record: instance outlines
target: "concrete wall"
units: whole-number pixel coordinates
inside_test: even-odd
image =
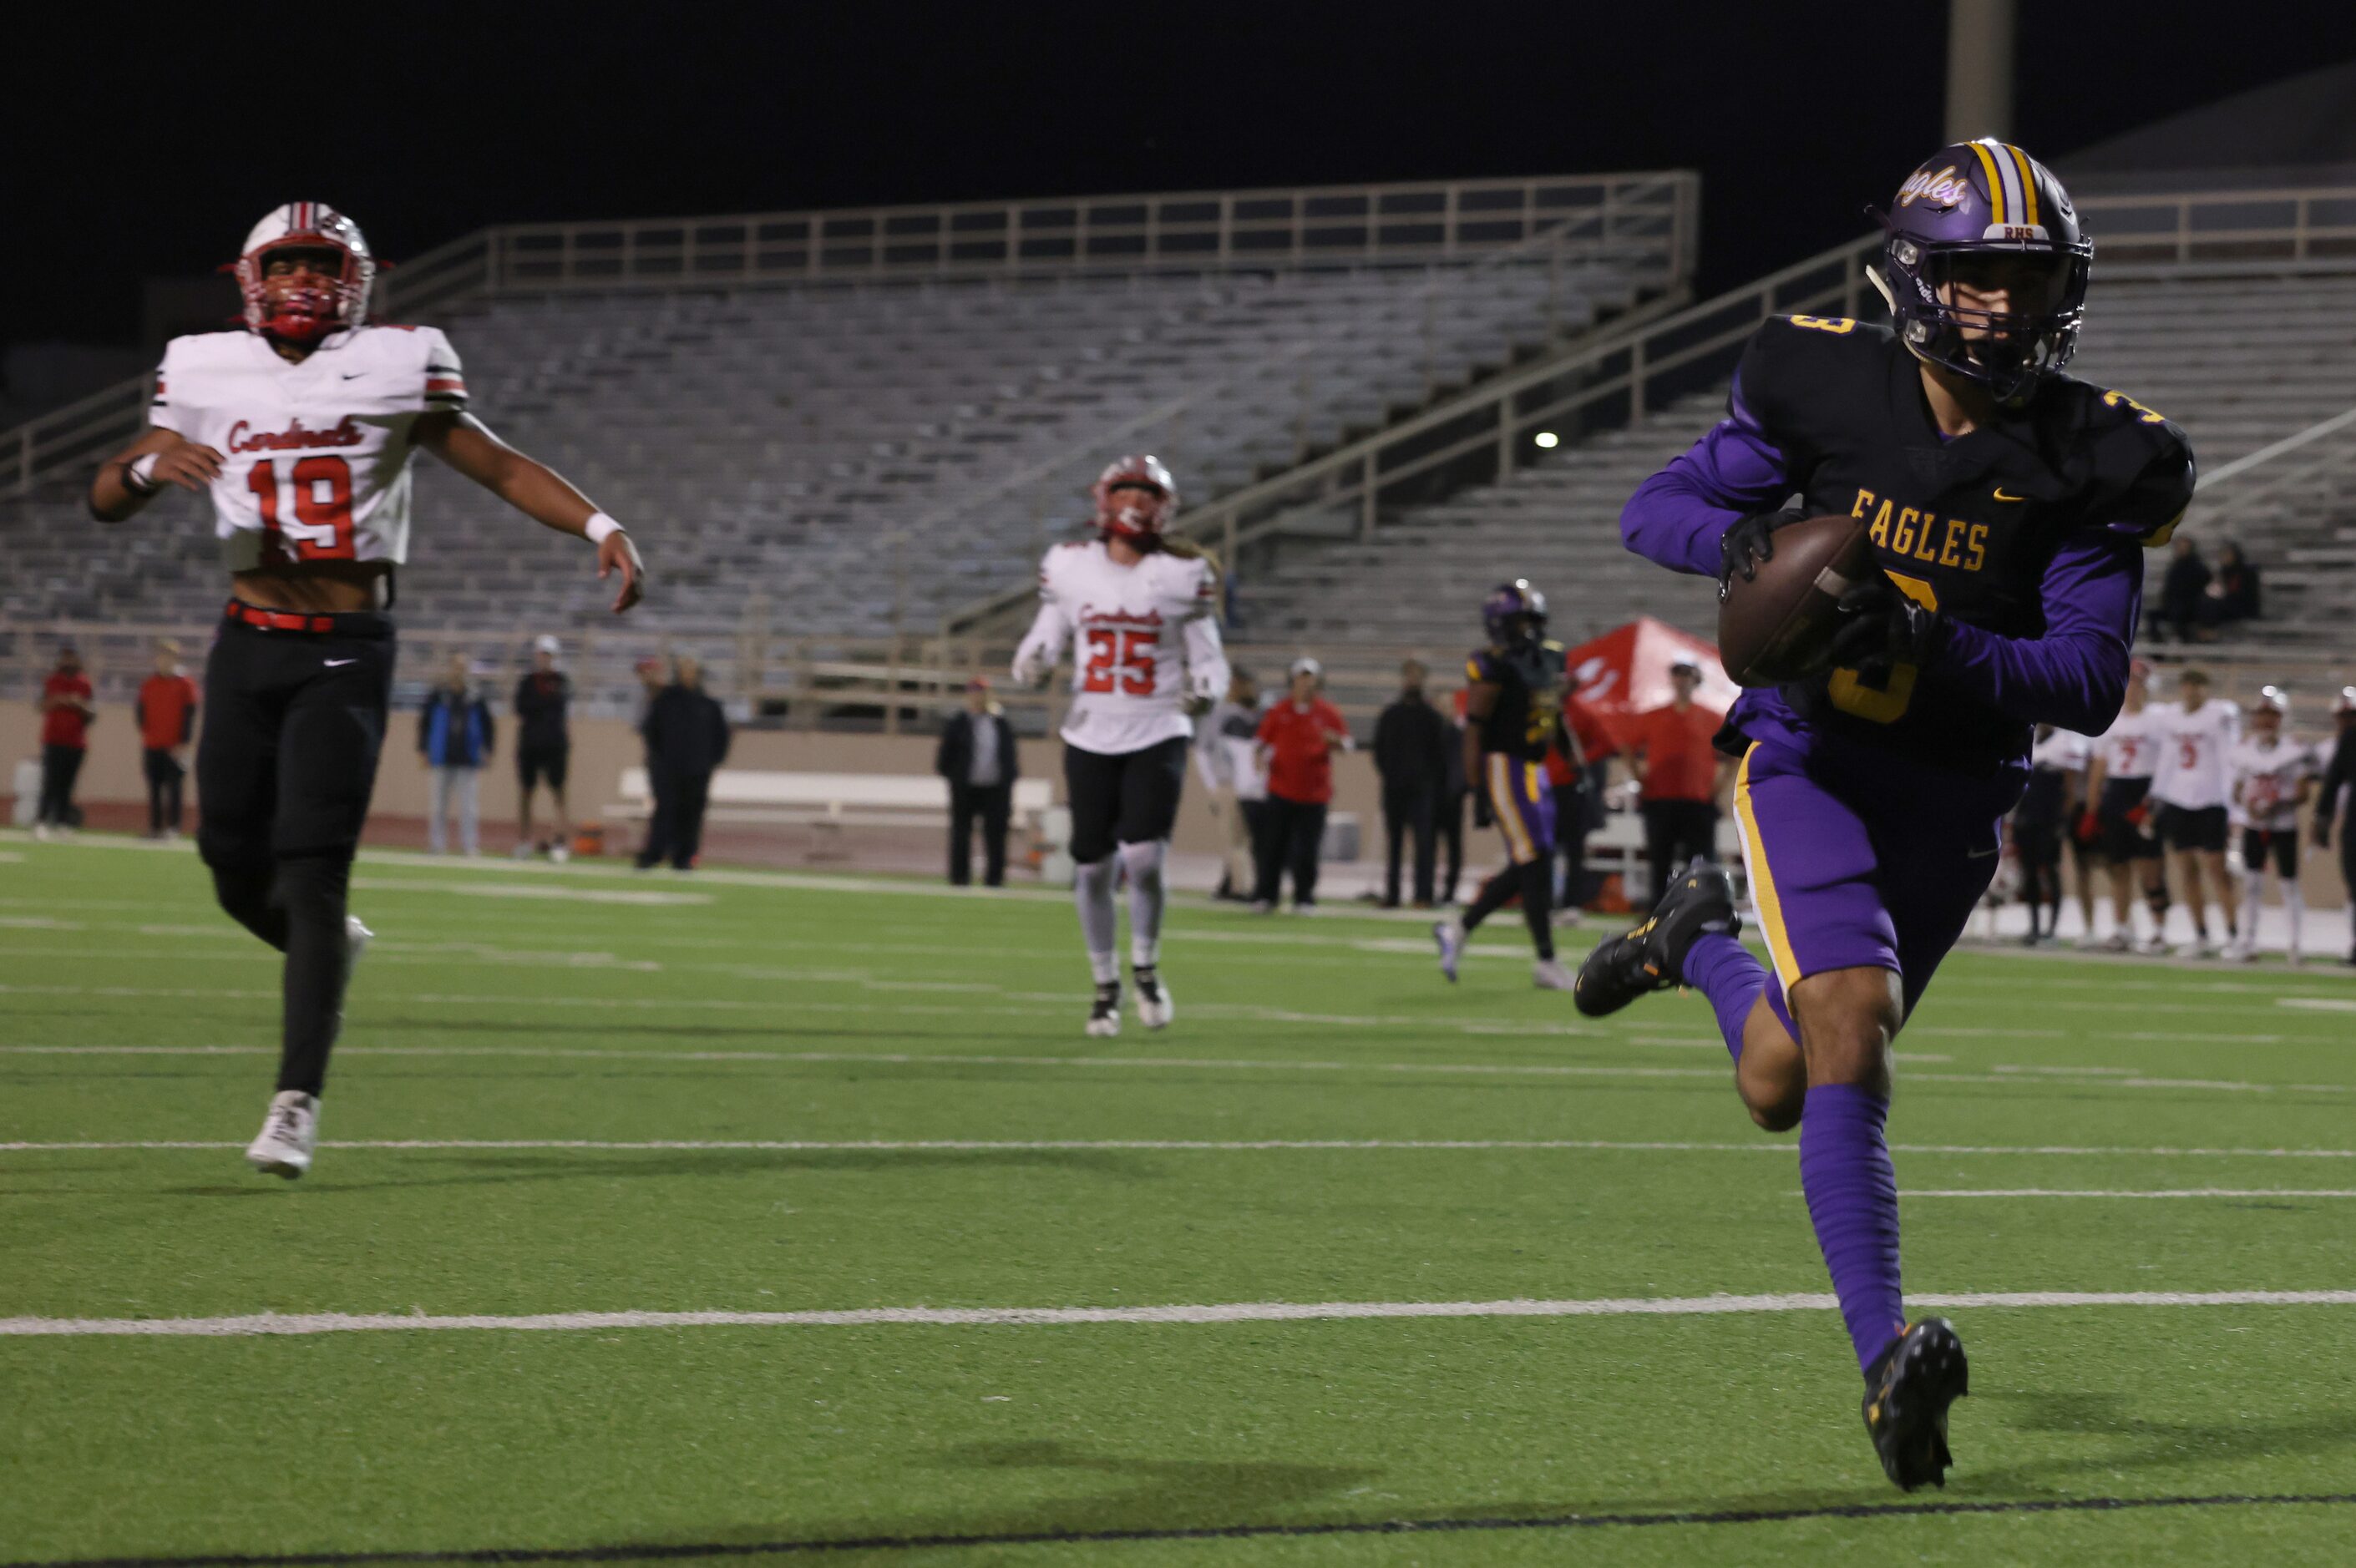
[[[742,730],[734,741],[729,765],[761,770],[923,774],[933,769],[933,736],[895,736]],[[595,820],[605,805],[617,801],[620,773],[642,760],[641,743],[630,725],[620,720],[579,720],[573,723],[570,803],[578,820]],[[136,728],[129,706],[101,704],[76,795],[84,805],[145,801]],[[375,816],[423,820],[428,809],[428,772],[415,747],[416,713],[394,712],[371,809]],[[1364,754],[1337,757],[1335,810],[1360,813],[1364,852],[1379,853],[1379,794],[1370,761]],[[507,714],[498,712],[500,751],[481,782],[481,808],[486,824],[513,821],[519,791],[509,749],[512,737]],[[0,707],[0,793],[10,789],[16,760],[38,757],[38,716],[28,702]],[[1208,812],[1200,779],[1191,779],[1183,797],[1175,847],[1184,852],[1215,854],[1226,847],[1223,831]],[[1023,740],[1018,743],[1023,774],[1054,778],[1061,799],[1061,745],[1053,740]]]

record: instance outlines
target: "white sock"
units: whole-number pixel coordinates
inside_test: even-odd
[[[1117,918],[1114,896],[1115,859],[1110,857],[1075,868],[1074,895],[1093,978],[1098,985],[1116,982],[1119,976],[1116,955]]]
[[[2237,929],[2242,934],[2246,946],[2254,950],[2256,946],[2258,912],[2262,905],[2264,873],[2263,868],[2246,870],[2244,874],[2244,895],[2241,901]]]
[[[1128,871],[1132,965],[1151,968],[1158,964],[1159,936],[1166,901],[1164,868],[1168,846],[1166,839],[1120,845],[1118,855]]]
[[[2285,880],[2281,885],[2288,928],[2288,952],[2296,955],[2301,951],[2304,902],[2303,891],[2295,880]]]

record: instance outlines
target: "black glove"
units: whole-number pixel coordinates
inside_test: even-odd
[[[1853,668],[1870,682],[1885,679],[1896,663],[1926,664],[1933,657],[1945,632],[1942,618],[1898,591],[1887,575],[1877,571],[1869,580],[1849,589],[1839,602],[1840,623],[1829,645],[1826,668]]]
[[[1719,599],[1724,601],[1733,577],[1738,574],[1746,581],[1754,580],[1757,565],[1772,558],[1772,533],[1778,528],[1806,518],[1807,513],[1794,507],[1773,513],[1750,515],[1736,520],[1720,538]]]

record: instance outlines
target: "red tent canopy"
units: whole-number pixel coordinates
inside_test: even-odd
[[[1617,742],[1628,716],[1668,702],[1673,696],[1669,669],[1676,662],[1690,661],[1702,670],[1702,683],[1695,697],[1697,705],[1722,719],[1740,690],[1725,674],[1715,645],[1645,616],[1569,650],[1567,658],[1572,697]]]

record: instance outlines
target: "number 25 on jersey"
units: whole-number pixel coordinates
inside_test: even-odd
[[[1084,691],[1094,693],[1119,692],[1128,696],[1149,697],[1154,694],[1156,684],[1155,650],[1158,634],[1152,631],[1092,627],[1085,632],[1090,652],[1085,667]]]
[[[348,560],[354,557],[351,514],[352,477],[347,458],[337,454],[312,454],[283,464],[276,459],[257,460],[250,472],[247,487],[254,496],[266,536],[277,536],[297,560]],[[282,489],[291,491],[287,505],[282,505]]]

